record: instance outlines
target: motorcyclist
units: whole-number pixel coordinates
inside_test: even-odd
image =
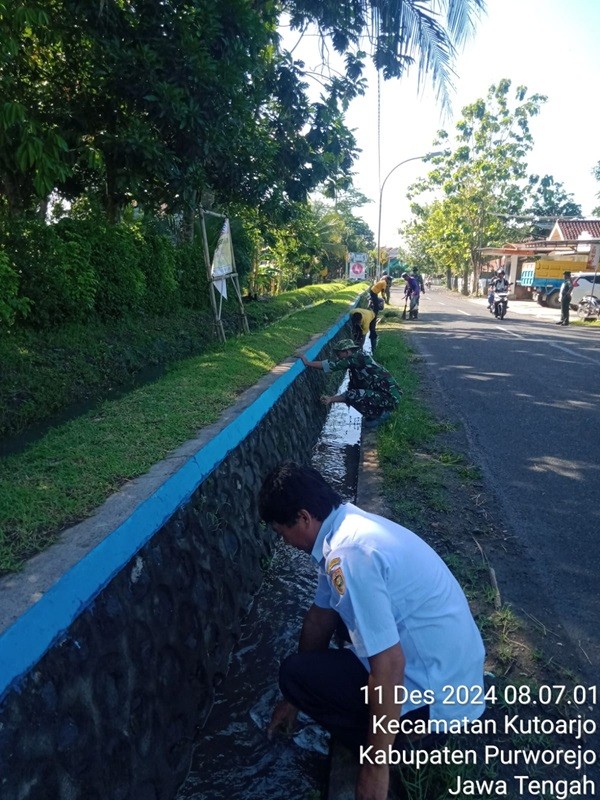
[[[488,302],[488,308],[491,314],[494,312],[494,306],[495,296],[497,292],[508,292],[509,286],[510,285],[505,275],[504,269],[498,269],[495,277],[491,282],[489,287]]]
[[[496,278],[493,279],[492,284],[495,291],[502,291],[507,292],[509,287],[509,283],[507,278],[505,277],[505,273],[504,269],[499,269],[497,272]]]

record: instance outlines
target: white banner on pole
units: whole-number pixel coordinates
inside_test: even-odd
[[[597,270],[598,268],[600,257],[600,244],[591,244],[587,261],[587,265],[590,270]]]
[[[349,280],[360,281],[365,279],[367,259],[367,253],[349,253],[349,259],[348,276]]]
[[[211,268],[211,275],[216,278],[222,277],[223,279],[214,281],[215,287],[226,300],[227,298],[227,290],[225,277],[234,272],[234,267],[230,227],[228,218],[223,225],[212,261]]]

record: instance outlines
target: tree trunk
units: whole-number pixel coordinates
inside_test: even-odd
[[[479,279],[481,271],[481,264],[479,258],[476,256],[472,259],[473,279],[471,293],[477,296],[478,290]]]
[[[194,238],[194,231],[197,197],[197,190],[193,190],[190,192],[186,192],[183,213],[182,236],[184,242],[192,244]]]
[[[463,277],[461,293],[466,296],[469,294],[469,265],[465,265],[463,272]]]

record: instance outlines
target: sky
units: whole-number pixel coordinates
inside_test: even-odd
[[[503,78],[512,79],[513,86],[526,85],[530,94],[539,93],[549,97],[539,115],[531,121],[530,128],[535,144],[528,160],[530,172],[552,175],[582,208],[585,217],[599,204],[600,183],[590,173],[600,159],[600,109],[597,94],[600,83],[600,0],[487,0],[487,12],[480,17],[475,32],[455,62],[454,90],[451,94],[452,116],[444,117],[426,78],[424,91],[418,92],[416,74],[397,80],[381,82],[381,181],[401,161],[436,150],[432,143],[440,127],[451,133],[463,107],[486,95],[489,87]],[[354,100],[346,116],[347,125],[353,129],[362,152],[355,166],[355,186],[374,202],[357,211],[377,235],[379,188],[377,145],[377,80],[374,69],[368,73],[369,88],[365,96]],[[403,238],[397,230],[410,215],[406,192],[408,186],[427,171],[423,162],[417,160],[401,166],[388,178],[382,196],[381,246],[397,246]]]

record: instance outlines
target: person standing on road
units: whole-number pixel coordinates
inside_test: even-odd
[[[287,657],[280,666],[279,683],[284,699],[275,706],[268,732],[270,738],[278,731],[290,732],[301,709],[358,755],[360,764],[355,789],[355,800],[385,800],[388,796],[390,751],[413,746],[431,747],[441,742],[435,730],[444,730],[444,724],[460,720],[466,726],[481,716],[485,709],[483,681],[484,647],[464,593],[445,563],[429,545],[414,533],[391,520],[367,512],[343,500],[315,469],[284,461],[265,478],[259,494],[259,515],[289,545],[310,554],[319,569],[315,599],[306,613],[300,635],[299,652]],[[341,619],[348,631],[352,646],[330,650],[329,643]],[[443,702],[458,687],[468,687],[468,696],[460,706]]]
[[[417,279],[412,276],[407,272],[403,272],[402,277],[406,282],[404,294],[409,303],[409,319],[417,319],[418,315],[420,288]]]
[[[412,271],[412,278],[413,276],[419,285],[420,293],[425,293],[425,285],[422,276],[419,271],[415,266]]]
[[[561,318],[556,324],[565,326],[569,326],[569,319],[570,303],[572,294],[573,286],[571,279],[571,272],[566,270],[563,274],[563,280],[559,292],[559,300],[561,308]]]
[[[365,428],[374,427],[387,420],[400,401],[402,392],[389,372],[365,353],[350,339],[345,339],[338,342],[334,347],[337,360],[309,361],[303,353],[301,358],[305,366],[322,370],[326,373],[349,369],[349,383],[346,392],[333,396],[323,396],[320,400],[326,405],[341,402],[353,407],[363,415]]]

